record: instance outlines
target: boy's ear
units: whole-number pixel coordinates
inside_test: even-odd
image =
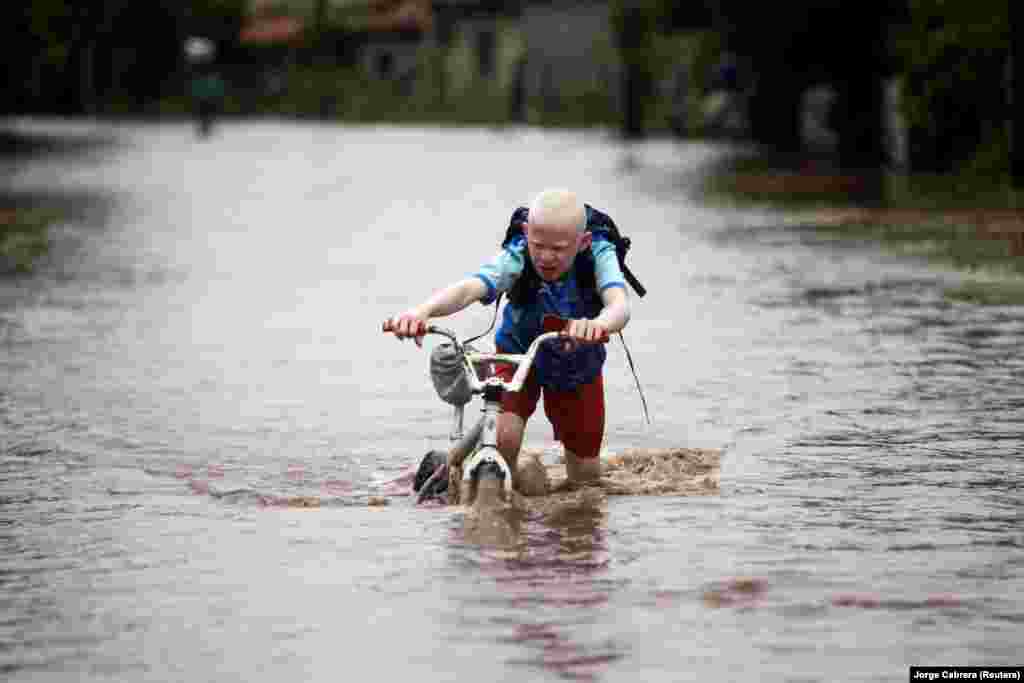
[[[588,231],[585,231],[579,243],[578,252],[582,252],[590,247],[592,243],[592,233]]]

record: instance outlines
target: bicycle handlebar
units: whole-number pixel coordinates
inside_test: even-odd
[[[533,363],[536,354],[542,343],[557,338],[566,336],[561,332],[546,332],[536,338],[524,354],[466,352],[463,354],[471,371],[469,379],[474,392],[482,391],[485,384],[478,379],[473,364],[487,362],[503,362],[518,365],[511,380],[507,381],[493,374],[487,381],[501,383],[507,391],[516,392],[522,389]]]
[[[459,341],[454,332],[446,328],[427,324],[424,334],[434,334],[448,338],[462,357],[466,366],[467,376],[473,393],[482,393],[484,387],[487,382],[501,383],[506,391],[516,392],[521,390],[541,344],[556,338],[567,337],[564,332],[557,331],[543,333],[533,341],[525,353],[521,354],[495,353],[482,353],[466,349]],[[489,361],[516,364],[517,368],[510,381],[506,381],[494,375],[486,381],[480,381],[473,365]],[[608,335],[594,343],[607,343]],[[385,323],[383,332],[390,331]]]

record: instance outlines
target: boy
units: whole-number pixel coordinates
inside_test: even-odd
[[[568,488],[600,478],[599,453],[604,431],[605,414],[602,369],[606,354],[602,341],[625,327],[631,317],[624,279],[613,244],[598,230],[586,230],[591,216],[601,214],[584,205],[568,190],[545,190],[534,199],[525,215],[522,234],[512,234],[496,257],[471,276],[438,291],[421,304],[386,321],[383,328],[401,338],[414,337],[419,345],[429,319],[454,314],[476,301],[489,304],[506,291],[510,296],[495,340],[498,352],[521,353],[544,331],[563,330],[574,343],[565,348],[552,344],[539,350],[527,382],[521,392],[505,392],[498,428],[498,448],[514,474],[527,420],[543,392],[545,412],[565,450]],[[513,368],[506,366],[498,370],[510,380]]]

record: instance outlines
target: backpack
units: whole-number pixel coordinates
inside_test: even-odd
[[[630,238],[622,236],[614,222],[608,215],[585,204],[586,220],[586,229],[593,235],[601,235],[614,245],[619,266],[626,280],[641,299],[646,294],[646,290],[625,263],[626,256],[631,246]],[[523,273],[509,292],[509,301],[518,305],[535,297],[542,281],[533,266],[528,250],[524,250],[524,269]],[[596,279],[592,254],[587,250],[577,255],[576,270],[579,285],[584,292],[593,292],[596,288]],[[528,207],[518,207],[513,213],[502,244],[503,248],[509,246],[514,239],[524,234],[524,226],[528,219]],[[598,311],[601,304],[598,300]]]

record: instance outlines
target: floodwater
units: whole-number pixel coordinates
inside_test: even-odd
[[[1024,355],[1024,309],[950,302],[941,293],[956,277],[863,245],[835,244],[796,227],[785,212],[704,207],[692,197],[701,173],[726,150],[702,144],[653,141],[629,147],[602,133],[359,127],[253,122],[226,124],[204,143],[182,125],[18,124],[71,134],[110,133],[118,142],[77,155],[3,162],[8,185],[16,191],[100,197],[101,202],[54,229],[55,255],[36,275],[0,281],[0,669],[8,681],[537,680],[630,680],[901,681],[914,664],[1020,665],[1024,630]],[[451,414],[432,392],[425,352],[380,334],[381,321],[472,270],[495,251],[512,208],[550,185],[568,185],[611,214],[635,243],[629,260],[650,295],[638,301],[626,336],[653,418],[648,426],[620,343],[609,345],[607,448],[707,447],[724,449],[719,494],[693,497],[607,497],[558,514],[524,519],[512,544],[487,544],[467,536],[460,514],[393,496],[388,506],[368,506],[367,497],[448,438]],[[478,305],[445,322],[466,336],[486,330],[492,311]],[[551,432],[540,413],[529,426],[527,443],[549,448]],[[321,507],[299,509],[274,503],[290,496],[320,496]]]

